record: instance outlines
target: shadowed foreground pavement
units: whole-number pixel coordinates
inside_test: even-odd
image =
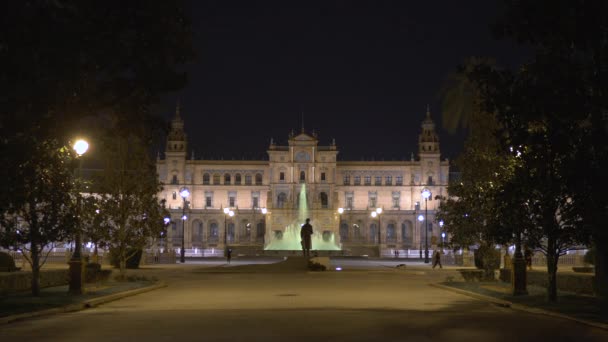
[[[70,314],[64,314],[10,324],[0,328],[0,338],[54,341],[171,340],[178,338],[221,341],[311,341],[369,341],[373,340],[394,341],[457,341],[461,340],[512,341],[540,340],[563,341],[608,341],[608,332],[566,320],[530,314],[499,307],[454,293],[427,286],[431,282],[444,280],[450,271],[422,269],[397,270],[386,268],[362,269],[338,272],[310,273],[292,269],[291,261],[285,264],[209,268],[203,265],[175,265],[145,269],[137,272],[158,277],[168,281],[169,287],[110,303],[97,308]]]

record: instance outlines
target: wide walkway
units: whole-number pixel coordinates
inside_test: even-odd
[[[155,340],[166,341],[180,339],[215,341],[457,341],[465,340],[506,341],[608,341],[608,332],[565,320],[530,314],[499,307],[451,292],[427,286],[431,282],[441,281],[450,275],[450,270],[430,270],[428,266],[411,266],[401,271],[384,264],[373,267],[343,267],[344,271],[314,272],[299,271],[301,259],[278,265],[247,265],[243,259],[229,267],[193,264],[150,267],[136,272],[165,279],[169,287],[113,302],[94,309],[14,323],[1,328],[0,340],[90,341]]]

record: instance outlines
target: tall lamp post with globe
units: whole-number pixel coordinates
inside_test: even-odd
[[[430,197],[431,197],[431,193],[430,190],[426,189],[423,189],[421,194],[425,201],[425,218],[424,216],[425,222],[425,257],[424,261],[425,263],[429,263],[429,259],[428,240],[428,206],[427,202]]]
[[[186,213],[185,212],[187,203],[186,199],[190,194],[188,189],[184,187],[180,191],[180,195],[183,199],[182,214],[181,221],[182,219],[182,237],[180,253],[180,261],[181,263],[185,263],[185,223],[187,219]]]
[[[69,293],[75,295],[79,295],[83,293],[82,288],[83,271],[81,255],[81,236],[80,215],[80,188],[78,188],[77,202],[76,209],[78,218],[79,218],[75,236],[75,249],[69,262],[69,272],[70,276],[69,285]],[[80,139],[74,143],[73,148],[78,156],[78,169],[77,179],[81,181],[82,164],[81,157],[87,152],[89,145],[87,141]]]
[[[381,215],[383,211],[383,209],[379,207],[377,208],[371,212],[371,217],[374,218],[378,217],[378,243],[379,257],[381,257]]]

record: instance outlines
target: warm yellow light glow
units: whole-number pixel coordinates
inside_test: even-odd
[[[89,146],[88,142],[82,139],[78,139],[74,144],[73,147],[76,152],[79,156],[83,155],[88,150]]]

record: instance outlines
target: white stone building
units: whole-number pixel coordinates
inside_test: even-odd
[[[440,242],[442,230],[435,220],[435,211],[439,204],[435,196],[446,196],[449,171],[449,161],[440,159],[439,139],[428,109],[420,130],[418,158],[407,161],[337,161],[338,147],[334,144],[319,147],[317,137],[303,132],[290,135],[286,147],[271,142],[268,151],[268,160],[231,161],[223,160],[196,160],[187,158],[187,139],[178,107],[167,140],[165,158],[157,160],[157,171],[164,188],[159,197],[166,200],[172,220],[168,228],[167,247],[179,249],[182,242],[182,213],[186,214],[183,239],[187,254],[208,255],[221,253],[227,244],[238,254],[262,254],[272,239],[281,237],[287,225],[298,220],[298,207],[302,183],[306,186],[306,204],[314,229],[326,239],[335,240],[341,250],[338,254],[353,255],[377,255],[379,245],[382,255],[393,255],[394,251],[416,253],[425,247],[425,240],[430,248]],[[426,187],[432,193],[426,204],[421,194]],[[185,201],[179,196],[182,188],[188,188],[189,194]],[[426,205],[428,220],[421,222],[415,218],[424,213]],[[382,208],[381,214],[371,217],[376,208]],[[225,207],[234,212],[233,216],[224,213]]]

